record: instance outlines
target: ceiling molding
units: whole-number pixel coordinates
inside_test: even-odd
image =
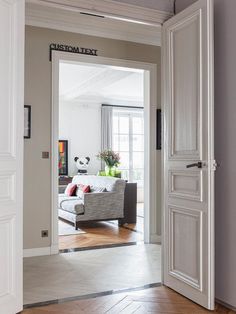
[[[98,0],[94,1],[90,0],[56,0],[27,0],[26,9],[26,25],[48,28],[65,31],[100,37],[122,40],[139,43],[160,46],[161,44],[161,24],[172,15],[167,12],[153,10],[107,0]],[[80,12],[87,12],[116,17],[125,17],[130,20],[136,18],[140,23],[136,23],[110,18],[101,18],[80,14]],[[119,11],[119,15],[114,13]]]
[[[89,107],[87,108],[95,109],[100,108],[102,103],[103,104],[107,104],[120,106],[143,107],[144,103],[139,99],[134,99],[122,98],[118,97],[114,98],[104,97],[97,95],[98,96],[93,96],[87,97],[89,96],[82,97],[78,99],[74,99],[69,101],[64,99],[63,97],[60,97],[60,106],[64,106],[73,105],[80,106],[84,108]]]
[[[129,20],[150,25],[160,25],[166,20],[170,18],[174,14],[171,12],[161,11],[129,4],[110,0],[26,0],[26,3],[33,3],[48,7],[51,6],[51,7],[63,9],[68,11],[88,13],[101,15],[109,17],[120,18]]]

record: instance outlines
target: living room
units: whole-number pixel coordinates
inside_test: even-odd
[[[144,216],[144,141],[143,88],[144,82],[142,70],[108,66],[61,62],[60,67],[59,96],[59,208],[59,245],[62,250],[70,248],[78,249],[85,246],[88,242],[97,245],[112,245],[143,241]],[[96,215],[98,205],[96,201],[89,217],[79,217],[82,221],[76,226],[77,230],[72,226],[77,224],[72,217],[68,217],[68,211],[75,202],[75,198],[66,198],[64,193],[67,186],[73,188],[72,180],[78,183],[79,178],[73,180],[74,175],[87,176],[82,180],[90,181],[92,186],[94,180],[99,181],[95,176],[102,176],[100,181],[104,182],[105,175],[119,177],[126,180],[125,212],[124,219],[122,212],[114,215],[115,221],[103,222],[113,218],[109,213],[110,209],[108,205],[106,214],[102,217]],[[119,228],[127,228],[127,239],[116,235]],[[92,192],[103,192],[103,186],[95,188]],[[104,194],[104,205],[108,194]],[[108,164],[100,159],[105,157]],[[83,233],[83,237],[75,236]],[[109,156],[103,156],[105,151]],[[65,238],[68,234],[72,236]]]

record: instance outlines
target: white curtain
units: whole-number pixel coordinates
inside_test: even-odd
[[[113,108],[110,106],[106,106],[102,105],[101,110],[101,148],[102,152],[104,150],[112,149],[112,122]],[[102,164],[102,168],[103,170],[105,166],[103,162]]]

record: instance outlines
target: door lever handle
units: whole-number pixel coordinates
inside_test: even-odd
[[[203,164],[200,160],[199,162],[187,165],[186,168],[191,168],[196,167],[200,169],[203,167]]]

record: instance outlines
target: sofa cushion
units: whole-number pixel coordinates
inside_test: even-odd
[[[78,184],[77,187],[77,189],[81,190],[83,193],[89,193],[90,191],[90,185]]]
[[[63,194],[64,195],[59,195],[59,208],[69,212],[77,215],[80,214],[84,214],[84,204],[82,199],[78,197],[74,196],[69,196],[71,197],[66,196]]]
[[[83,199],[84,192],[78,188],[76,190],[76,196],[81,199]]]
[[[77,185],[72,183],[69,183],[66,188],[65,191],[65,195],[68,196],[75,196],[76,188],[77,190]]]
[[[87,175],[77,175],[73,177],[72,183],[77,184],[89,185],[92,186],[106,188],[106,189],[108,192],[113,191],[119,191],[119,190],[123,191],[123,188],[120,189],[120,182],[122,182],[122,186],[124,181],[120,179],[116,178],[103,176]]]
[[[90,192],[93,193],[98,193],[107,192],[106,187],[102,187],[90,186]]]
[[[85,193],[90,193],[91,191],[91,189],[89,185],[78,184],[80,185],[76,185],[76,190],[75,195],[80,198],[83,199],[84,192]]]

